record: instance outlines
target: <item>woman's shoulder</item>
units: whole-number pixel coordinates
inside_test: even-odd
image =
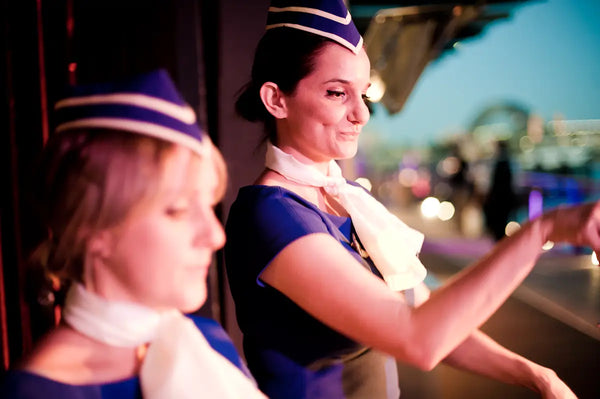
[[[281,227],[283,222],[300,221],[313,223],[321,221],[324,217],[324,213],[314,203],[282,186],[252,185],[241,188],[235,201],[230,208],[227,225],[229,229],[236,226],[252,226],[261,230]]]
[[[304,200],[300,195],[280,185],[274,185],[254,184],[252,185],[244,186],[240,188],[235,202],[246,204],[253,204],[260,205],[264,203],[273,201],[273,202],[291,199],[296,202]]]
[[[15,369],[7,372],[2,381],[0,388],[0,397],[8,399],[29,399],[56,398],[73,399],[92,398],[97,399],[104,398],[127,399],[141,399],[141,393],[138,378],[133,378],[107,384],[99,384],[77,385],[65,383],[25,370]]]
[[[80,351],[75,348],[86,347],[79,342],[75,333],[67,328],[60,326],[44,336],[35,346],[32,352],[22,360],[19,367],[25,374],[25,376],[29,375],[42,377],[43,375],[49,381],[59,380],[65,376],[69,376],[76,374],[80,371],[79,355]]]
[[[10,370],[4,377],[0,391],[2,398],[23,398],[28,399],[54,397],[68,398],[77,396],[78,391],[75,386],[61,383],[56,381],[28,371],[15,369],[17,370]]]
[[[306,204],[310,203],[311,193],[303,192],[301,187],[297,187],[291,182],[272,171],[266,171],[251,185],[241,187],[238,192],[238,196],[234,205],[261,207],[266,205],[270,206],[278,202],[285,202]]]
[[[136,376],[137,360],[134,350],[108,346],[84,336],[64,325],[60,325],[48,334],[37,343],[33,351],[19,364],[18,369],[35,376],[67,386],[101,385],[107,382],[127,380]]]
[[[236,199],[232,205],[230,211],[230,217],[238,221],[244,220],[256,222],[257,221],[264,222],[273,219],[273,221],[300,213],[313,212],[318,212],[317,208],[313,203],[294,192],[282,186],[262,185],[251,185],[240,188]]]

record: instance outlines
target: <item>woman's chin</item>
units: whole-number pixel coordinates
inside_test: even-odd
[[[348,159],[353,158],[356,154],[358,150],[358,143],[349,141],[339,146],[339,152],[338,150],[339,156],[335,158],[337,159]]]
[[[198,310],[206,303],[207,297],[206,289],[202,290],[204,291],[198,293],[192,297],[185,298],[181,303],[178,309],[183,313],[190,313],[194,312]]]

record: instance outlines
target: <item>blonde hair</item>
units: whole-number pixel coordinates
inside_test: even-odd
[[[42,174],[37,187],[40,191],[36,195],[42,219],[48,233],[47,238],[32,255],[31,261],[35,264],[41,264],[53,276],[62,280],[82,281],[87,242],[92,233],[115,226],[124,220],[137,205],[153,197],[160,189],[165,161],[175,148],[175,144],[151,137],[113,130],[91,129],[55,134],[47,145],[39,169]],[[220,152],[210,143],[209,161],[217,171],[220,184],[220,195],[224,194],[226,182],[226,167]]]

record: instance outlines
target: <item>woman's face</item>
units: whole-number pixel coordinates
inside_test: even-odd
[[[324,162],[334,159],[343,159],[352,157],[356,154],[359,134],[369,118],[369,112],[364,101],[365,95],[370,83],[370,64],[366,52],[362,49],[358,55],[339,45],[330,42],[324,46],[315,58],[314,71],[299,82],[294,93],[290,96],[284,96],[287,114],[278,124],[278,147],[302,159],[303,157],[314,162]]]
[[[219,200],[219,177],[211,159],[201,159],[185,148],[177,146],[164,164],[161,189],[154,197],[140,205],[117,227],[108,231],[104,237],[107,249],[99,262],[94,262],[93,290],[108,299],[132,301],[156,308],[177,308],[183,311],[192,311],[197,309],[205,302],[207,294],[206,279],[214,251],[224,245],[225,239],[222,227],[214,213],[213,208]]]

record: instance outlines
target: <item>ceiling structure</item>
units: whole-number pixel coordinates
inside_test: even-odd
[[[417,1],[385,0],[351,0],[349,4],[353,19],[364,39],[367,52],[371,61],[373,81],[381,81],[383,91],[380,101],[391,115],[400,112],[419,77],[427,65],[445,52],[452,50],[457,42],[478,37],[483,34],[486,27],[491,23],[511,17],[518,7],[531,0],[467,0],[460,2],[439,0]]]

